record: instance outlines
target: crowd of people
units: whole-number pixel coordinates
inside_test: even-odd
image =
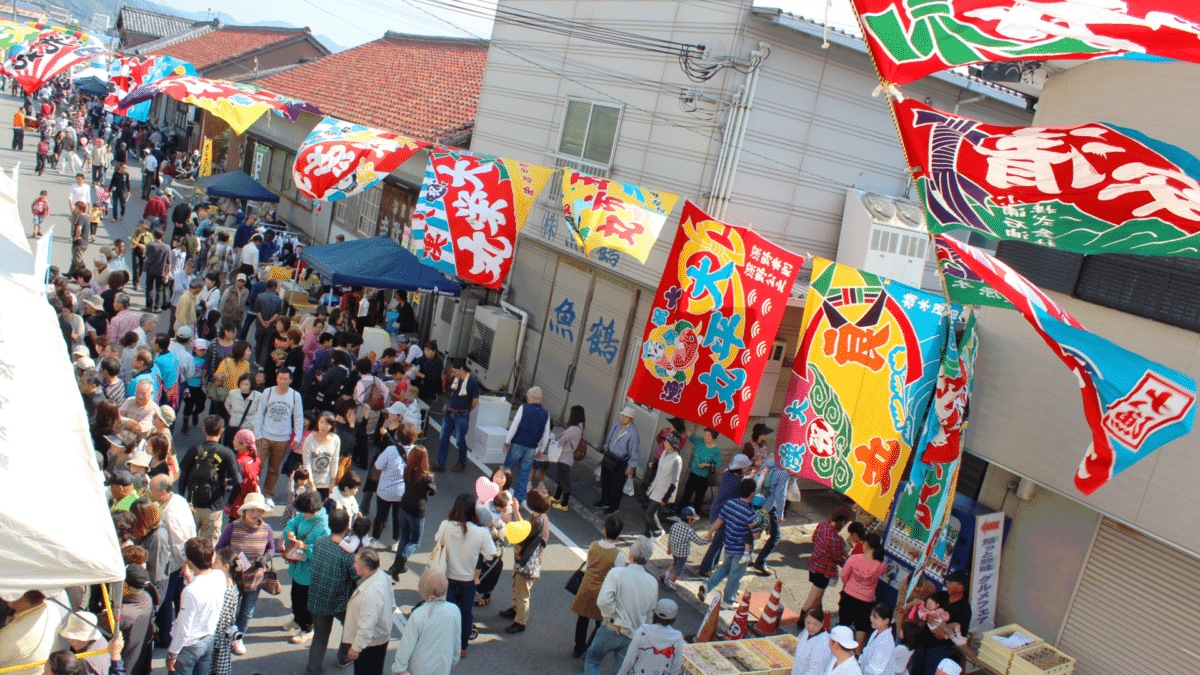
[[[482,388],[461,359],[443,360],[435,341],[419,343],[416,314],[404,293],[313,286],[314,315],[301,317],[290,312],[272,269],[297,276],[298,250],[265,221],[237,211],[220,227],[218,208],[175,202],[171,183],[194,175],[195,162],[178,150],[179,139],[151,126],[114,121],[95,106],[66,98],[54,83],[36,112],[30,99],[14,121],[14,148],[23,143],[24,115],[38,116],[39,166],[77,172],[69,197],[73,261],[65,274],[51,267],[48,290],[85,406],[97,461],[107,478],[114,524],[127,566],[119,622],[111,626],[100,588],[69,589],[60,603],[74,611],[69,618],[38,590],[6,600],[14,618],[0,632],[0,667],[49,659],[51,674],[144,675],[157,647],[173,673],[225,675],[241,654],[261,593],[282,594],[275,559],[286,564],[293,644],[308,647],[308,674],[322,673],[336,618],[343,626],[333,661],[362,675],[382,674],[391,637],[396,584],[422,543],[428,504],[456,446],[451,472],[466,471],[468,425]],[[658,591],[675,592],[695,543],[707,548],[698,569],[700,602],[720,588],[723,607],[733,608],[746,571],[765,576],[786,516],[790,476],[775,461],[769,426],[760,423],[724,468],[717,430],[693,428],[677,417],[658,433],[644,476],[643,534],[622,548],[621,500],[632,494],[642,443],[628,406],[602,437],[599,478],[604,531],[572,579],[576,623],[572,651],[588,675],[598,675],[609,658],[619,673],[680,673],[684,636],[674,627],[679,605]],[[447,674],[478,635],[473,612],[491,603],[511,547],[511,604],[499,612],[511,636],[524,632],[534,612],[530,600],[550,538],[550,511],[569,511],[573,466],[587,457],[585,408],[571,407],[565,429],[555,436],[540,387],[529,387],[506,435],[504,464],[490,476],[494,488],[458,495],[433,536],[433,551],[416,588],[421,597],[396,648],[392,673]],[[875,601],[875,587],[885,568],[880,538],[840,508],[816,528],[794,674],[955,675],[950,645],[970,628],[962,579],[952,579],[946,594],[922,586],[909,606],[896,609]],[[128,242],[118,237],[88,264],[86,253],[105,217],[123,218],[131,187],[128,163],[139,156],[144,212]],[[837,626],[825,631],[824,590],[842,581]],[[436,455],[423,444],[428,412],[444,411]],[[50,207],[46,190],[32,206],[35,237],[45,233]],[[382,327],[393,339],[380,353],[363,349],[366,328]],[[659,575],[650,571],[654,540],[661,538],[674,561]],[[389,519],[394,560],[385,570],[379,557]],[[279,532],[267,522],[278,506],[284,507]],[[204,440],[176,448],[195,429]],[[710,525],[702,535],[694,527],[706,512]]]

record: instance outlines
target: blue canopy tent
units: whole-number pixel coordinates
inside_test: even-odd
[[[385,235],[320,246],[304,247],[299,257],[330,285],[359,286],[456,296],[461,294],[461,285],[433,268],[421,263],[414,254]]]
[[[241,170],[229,172],[203,178],[198,181],[198,186],[204,188],[207,195],[211,197],[277,203],[280,199],[278,195],[263,186]]]

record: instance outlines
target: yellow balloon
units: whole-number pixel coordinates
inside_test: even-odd
[[[505,535],[510,544],[517,544],[525,540],[531,534],[531,525],[529,521],[516,521],[505,524]]]

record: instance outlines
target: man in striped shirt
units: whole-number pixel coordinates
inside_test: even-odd
[[[741,560],[747,549],[746,539],[750,536],[757,538],[762,534],[755,525],[755,512],[750,503],[756,488],[755,480],[745,479],[738,486],[737,498],[729,500],[722,506],[719,517],[707,535],[707,539],[711,541],[715,533],[724,528],[725,534],[725,554],[723,562],[706,583],[699,585],[698,596],[701,602],[707,602],[706,596],[709,588],[716,588],[722,580],[726,580],[723,601],[727,608],[733,607],[747,564]]]

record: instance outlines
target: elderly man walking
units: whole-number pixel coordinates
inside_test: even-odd
[[[543,394],[540,386],[532,386],[526,394],[527,404],[519,408],[510,426],[504,446],[506,453],[504,464],[505,468],[514,469],[517,475],[515,490],[515,498],[519,504],[524,501],[527,493],[531,470],[536,456],[544,457],[549,441],[551,427],[548,413],[541,404]]]
[[[606,516],[619,512],[625,480],[633,474],[639,463],[640,438],[636,427],[633,423],[637,411],[631,406],[626,406],[621,412],[618,421],[614,423],[608,434],[603,448],[604,456],[601,466],[601,498],[594,507],[605,509]]]
[[[644,537],[638,537],[629,549],[631,564],[611,570],[605,578],[596,602],[604,621],[595,634],[591,645],[587,651],[584,675],[599,675],[605,658],[611,653],[617,667],[623,662],[635,632],[644,624],[652,621],[653,611],[657,601],[658,582],[644,567],[652,556],[653,548],[650,540]]]
[[[361,579],[347,605],[343,629],[343,642],[349,660],[354,662],[354,675],[381,675],[383,671],[395,605],[394,595],[390,577],[381,570],[377,552],[369,548],[362,548],[357,553],[354,563],[355,570]]]

